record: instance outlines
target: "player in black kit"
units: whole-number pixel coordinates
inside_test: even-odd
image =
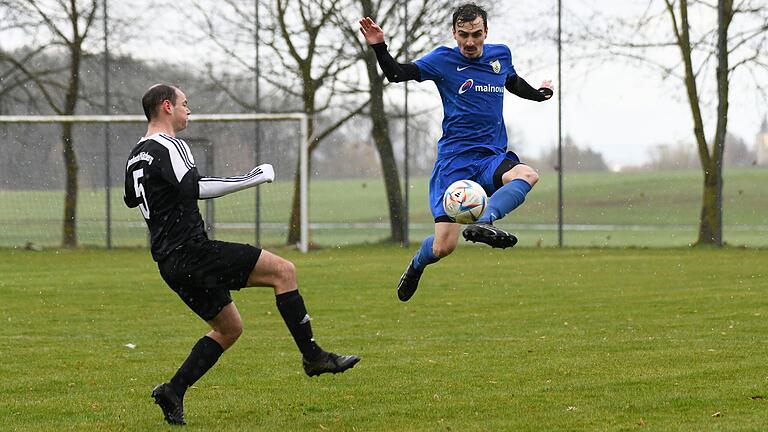
[[[142,105],[149,124],[146,134],[131,151],[126,167],[124,201],[130,208],[139,207],[151,233],[151,252],[163,279],[195,313],[208,323],[212,329],[196,343],[188,357],[170,380],[155,387],[151,393],[169,424],[184,425],[183,399],[186,391],[214,365],[223,352],[234,344],[242,332],[243,323],[228,291],[255,286],[274,287],[278,309],[303,356],[303,368],[309,376],[342,372],[354,366],[361,359],[353,355],[340,356],[323,350],[314,340],[309,317],[298,289],[294,264],[267,251],[249,245],[208,240],[197,204],[197,199],[210,199],[274,180],[274,171],[270,164],[260,165],[243,176],[231,177],[204,177],[199,174],[188,146],[184,141],[175,137],[176,133],[186,128],[190,112],[185,95],[178,88],[159,83],[149,89],[142,98]]]

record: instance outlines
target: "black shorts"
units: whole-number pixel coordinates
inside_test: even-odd
[[[233,243],[211,240],[189,242],[176,249],[158,264],[161,276],[170,287],[186,303],[188,307],[205,321],[211,320],[226,306],[232,302],[229,290],[238,290],[246,286],[248,278],[260,256],[261,249],[245,244]]]

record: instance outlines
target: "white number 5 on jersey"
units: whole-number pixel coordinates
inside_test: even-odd
[[[142,198],[143,203],[139,203],[139,207],[142,213],[144,218],[148,220],[150,217],[148,205],[144,190],[143,185],[139,180],[143,177],[143,169],[139,169],[134,171],[133,172],[133,177],[134,183],[133,183],[135,194],[137,198]]]

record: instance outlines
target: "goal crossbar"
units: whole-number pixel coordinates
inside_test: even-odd
[[[145,115],[26,115],[4,115],[0,117],[0,123],[135,123],[147,121]],[[289,112],[287,113],[249,113],[227,114],[196,114],[190,117],[192,122],[233,122],[263,120],[292,120],[307,121],[308,115],[304,113],[299,113]]]
[[[301,252],[307,252],[309,247],[308,198],[308,147],[309,141],[307,124],[309,117],[306,113],[294,112],[295,113],[251,113],[229,114],[197,114],[191,117],[191,122],[234,122],[268,120],[293,120],[299,122],[300,140],[299,144],[300,196],[300,239],[298,247]],[[0,116],[0,124],[5,123],[25,124],[46,123],[139,123],[148,121],[144,115],[58,115],[28,116],[18,115]]]

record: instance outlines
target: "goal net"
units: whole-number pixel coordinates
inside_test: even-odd
[[[72,123],[72,142],[76,163],[77,189],[75,226],[78,245],[110,247],[147,246],[148,240],[145,223],[136,210],[127,208],[122,201],[126,157],[146,129],[146,119],[139,115],[84,115],[80,116],[0,116],[0,247],[54,247],[62,244],[67,170],[61,136],[63,123]],[[198,169],[204,175],[227,176],[244,174],[259,163],[272,163],[276,171],[276,181],[272,184],[199,203],[210,236],[221,240],[274,245],[286,245],[294,195],[299,194],[299,222],[297,247],[304,252],[309,249],[309,191],[307,115],[303,113],[261,113],[257,114],[197,114],[192,116],[190,126],[178,136],[190,144]]]

